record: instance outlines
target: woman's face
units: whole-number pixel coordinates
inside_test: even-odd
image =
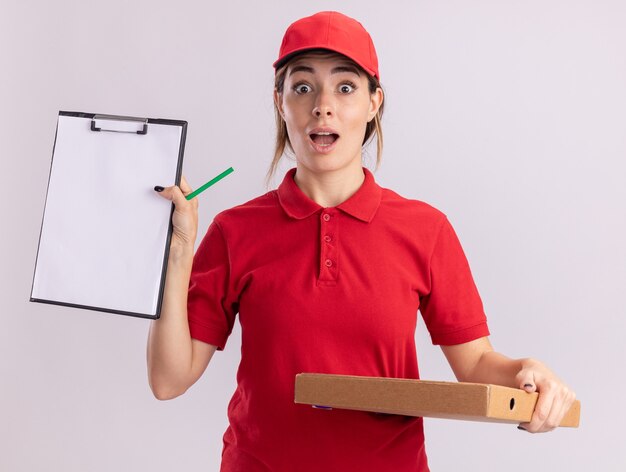
[[[316,173],[341,169],[353,165],[361,166],[361,151],[367,123],[374,118],[383,100],[382,90],[378,89],[374,94],[370,94],[368,87],[368,77],[349,60],[340,55],[330,53],[325,55],[313,54],[300,56],[288,64],[282,93],[275,92],[275,100],[281,114],[286,123],[289,139],[299,164]]]

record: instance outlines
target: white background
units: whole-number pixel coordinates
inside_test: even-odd
[[[0,105],[1,244],[0,285],[0,471],[217,471],[240,352],[240,333],[238,324],[225,351],[216,354],[203,377],[183,396],[168,402],[154,400],[147,383],[145,351],[149,320],[28,302],[30,293],[58,111],[62,110],[188,120],[189,124],[184,171],[194,189],[232,165],[236,172],[201,196],[201,236],[216,213],[266,192],[263,179],[273,151],[272,66],[284,31],[291,21],[324,9],[337,9],[360,20],[375,39],[386,93],[384,162],[376,176],[378,183],[408,197],[427,201],[447,214],[461,239],[487,312],[495,348],[512,357],[534,356],[546,362],[576,391],[583,407],[581,428],[533,436],[508,425],[426,419],[427,449],[432,470],[617,471],[626,467],[623,453],[625,328],[626,242],[626,5],[619,0],[377,1],[312,2],[88,1],[0,0]],[[423,379],[453,380],[440,348],[432,346],[421,322],[416,337]],[[276,185],[292,163],[285,162],[275,180]],[[373,152],[365,163],[373,168]]]

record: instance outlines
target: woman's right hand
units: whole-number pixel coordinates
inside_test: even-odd
[[[185,196],[192,192],[191,188],[188,184],[184,176],[182,176],[180,186],[173,186],[164,188],[159,194],[163,197],[173,202],[175,207],[172,217],[173,230],[171,246],[180,245],[194,246],[196,238],[198,223],[198,202],[196,197],[188,201]]]

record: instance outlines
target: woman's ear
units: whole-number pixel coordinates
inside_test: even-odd
[[[382,88],[378,87],[374,93],[370,95],[370,107],[368,113],[368,123],[375,117],[383,103],[384,99],[384,94]]]
[[[274,102],[280,114],[284,121],[284,113],[282,105],[282,94],[280,94],[275,88],[273,93],[274,97]]]

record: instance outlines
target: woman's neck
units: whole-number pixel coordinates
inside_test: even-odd
[[[302,166],[298,166],[294,178],[295,182],[304,194],[321,206],[325,208],[334,207],[342,203],[354,195],[361,186],[365,177],[362,167],[359,162],[359,165],[331,171],[319,173],[314,173]]]

